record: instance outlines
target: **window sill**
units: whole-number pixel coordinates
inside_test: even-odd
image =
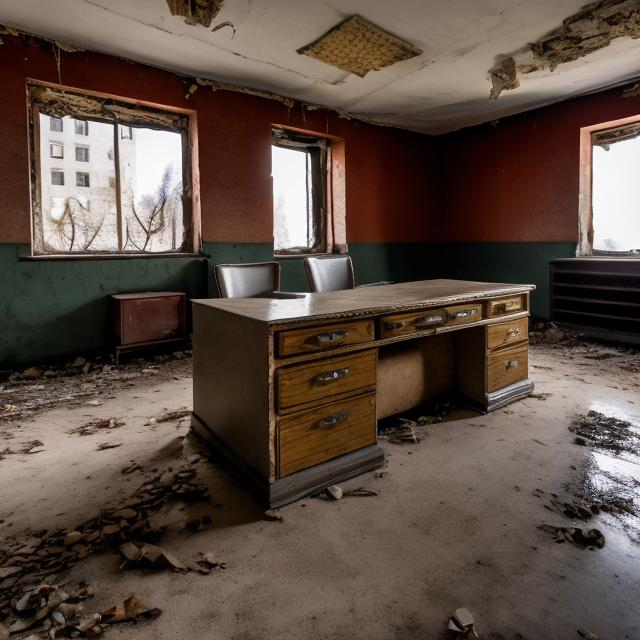
[[[171,258],[186,258],[190,259],[199,258],[205,258],[204,254],[198,253],[155,253],[151,254],[77,254],[79,255],[65,254],[37,255],[24,255],[19,257],[19,261],[31,261],[35,262],[44,261],[75,261],[98,260],[119,260],[142,259]]]

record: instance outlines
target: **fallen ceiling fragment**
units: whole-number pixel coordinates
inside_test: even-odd
[[[172,15],[184,16],[186,24],[195,26],[200,25],[208,28],[222,7],[224,0],[166,0]]]
[[[423,52],[411,44],[380,28],[359,16],[352,16],[339,24],[314,42],[299,49],[298,53],[306,55],[353,74],[363,77],[370,71],[377,70],[419,55]]]
[[[554,72],[558,65],[573,61],[606,47],[615,39],[625,37],[636,39],[640,37],[640,0],[603,0],[584,6],[581,10],[565,19],[562,26],[540,39],[501,61],[489,71],[492,84],[490,99],[495,101],[503,91],[517,88],[520,84],[517,76],[518,72],[525,74],[547,68]]]

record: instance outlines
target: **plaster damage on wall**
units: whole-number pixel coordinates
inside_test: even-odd
[[[622,97],[625,98],[640,97],[640,82],[639,82],[624,89],[622,93]]]
[[[184,16],[186,24],[194,26],[198,25],[206,27],[210,27],[213,20],[219,12],[223,4],[224,0],[167,0],[168,6],[172,15]]]
[[[525,74],[544,69],[555,70],[558,65],[579,59],[607,46],[617,38],[627,37],[635,39],[640,37],[640,0],[603,0],[586,5],[578,12],[565,19],[562,26],[540,39],[501,61],[489,71],[492,84],[490,99],[495,100],[499,97],[502,91],[517,88],[519,84],[517,73]]]

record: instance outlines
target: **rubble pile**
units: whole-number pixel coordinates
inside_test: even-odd
[[[591,409],[588,413],[576,415],[568,429],[576,435],[574,443],[584,446],[590,446],[601,449],[605,449],[615,453],[623,453],[640,454],[640,429],[628,421],[605,415]]]

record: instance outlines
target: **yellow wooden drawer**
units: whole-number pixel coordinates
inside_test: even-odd
[[[381,319],[381,337],[386,338],[415,333],[439,326],[443,325],[446,320],[447,316],[444,310],[440,309],[424,310],[416,312],[389,315]]]
[[[488,392],[492,392],[517,382],[528,379],[528,342],[524,342],[510,347],[493,351],[487,353],[487,388]]]
[[[280,357],[304,353],[317,352],[345,345],[354,344],[370,341],[374,339],[374,325],[373,320],[360,320],[355,322],[341,323],[283,331],[279,332],[277,336],[278,353]]]
[[[521,294],[502,298],[491,300],[486,303],[486,316],[489,318],[498,316],[510,313],[514,313],[522,311],[526,309],[525,296]]]
[[[446,316],[446,324],[450,326],[453,325],[459,325],[472,322],[480,321],[483,317],[481,304],[471,303],[470,304],[453,306],[445,308]]]
[[[506,322],[487,326],[487,347],[490,349],[503,346],[509,344],[528,339],[528,319],[527,317]]]
[[[278,419],[278,456],[279,478],[290,474],[341,455],[375,443],[376,439],[376,423],[375,394],[369,394],[297,413]]]
[[[280,368],[277,372],[277,404],[280,413],[287,413],[296,410],[330,402],[335,399],[360,391],[374,389],[376,382],[376,350],[367,350],[352,355],[329,358],[296,366]]]

